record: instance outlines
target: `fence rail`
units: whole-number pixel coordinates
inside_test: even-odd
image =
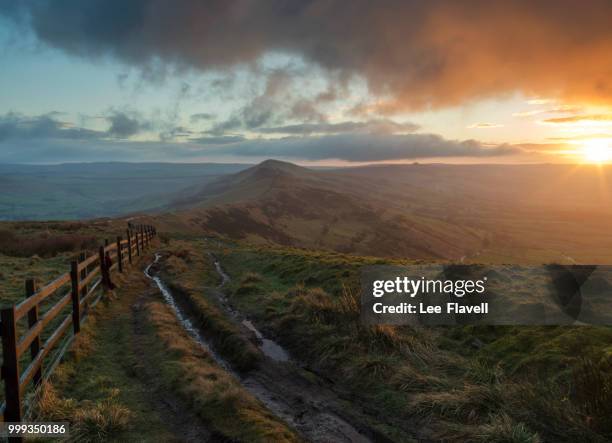
[[[20,422],[23,417],[23,399],[28,387],[32,384],[36,387],[40,386],[43,376],[43,362],[66,334],[72,325],[73,337],[79,333],[81,323],[89,308],[94,305],[101,293],[109,289],[113,271],[124,272],[128,264],[132,264],[150,245],[156,234],[155,227],[147,225],[131,226],[126,232],[127,238],[117,237],[115,242],[106,241],[104,246],[100,246],[97,253],[87,257],[82,253],[79,259],[71,262],[69,271],[39,289],[33,279],[25,280],[25,298],[22,302],[0,310],[0,326],[2,341],[2,375],[5,391],[5,403],[0,406],[0,420],[10,422]],[[43,302],[50,301],[66,288],[67,292],[40,316],[40,307]],[[49,324],[61,320],[43,343],[43,333]],[[21,372],[21,361],[26,358],[29,349],[30,363]],[[27,326],[22,333],[17,323],[27,316]],[[71,303],[71,312],[58,320],[59,314]],[[50,375],[51,369],[46,375]]]

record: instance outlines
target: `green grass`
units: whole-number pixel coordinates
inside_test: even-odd
[[[381,414],[411,420],[415,414],[433,423],[434,433],[459,439],[483,440],[497,434],[498,441],[538,441],[540,437],[557,441],[594,440],[610,438],[605,411],[589,412],[573,392],[573,374],[580,371],[580,360],[599,361],[610,357],[611,329],[599,327],[568,328],[506,327],[467,327],[414,329],[409,327],[364,327],[359,322],[358,278],[360,266],[381,263],[380,259],[282,248],[251,247],[228,243],[226,248],[214,247],[226,271],[234,279],[228,288],[237,307],[254,319],[256,323],[311,366],[323,372]],[[485,345],[480,351],[470,346],[475,337],[481,339]],[[597,382],[591,376],[586,384]]]
[[[128,441],[153,441],[157,439],[171,439],[173,434],[162,413],[153,406],[151,386],[135,375],[140,363],[132,353],[134,336],[130,306],[113,301],[106,306],[98,305],[88,319],[63,363],[59,365],[51,379],[51,384],[44,389],[42,398],[38,405],[37,415],[39,420],[68,421],[72,423],[72,429],[80,441],[100,441],[110,439]]]
[[[208,434],[231,441],[244,442],[295,442],[299,440],[285,424],[277,419],[230,375],[216,364],[211,356],[195,344],[178,322],[174,314],[139,271],[129,275],[117,293],[117,298],[96,307],[64,363],[59,366],[46,389],[39,404],[37,419],[42,420],[69,420],[79,441],[182,441],[189,432],[185,427],[203,426]]]
[[[256,368],[260,362],[260,354],[254,344],[242,334],[238,326],[229,320],[217,305],[218,301],[212,293],[219,280],[217,274],[212,270],[213,264],[209,256],[203,254],[203,244],[191,245],[178,241],[173,247],[167,247],[162,250],[163,256],[160,266],[162,279],[180,303],[185,306],[197,323],[214,345],[216,351],[228,361],[239,371],[246,371]]]

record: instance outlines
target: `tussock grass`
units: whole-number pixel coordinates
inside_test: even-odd
[[[90,442],[106,441],[117,437],[129,428],[133,412],[120,402],[118,389],[109,389],[106,397],[96,401],[83,400],[79,402],[73,398],[65,398],[59,395],[55,387],[47,383],[42,388],[37,405],[37,413],[47,421],[67,421],[71,422],[69,441]]]
[[[166,249],[164,258],[161,264],[161,274],[165,283],[182,304],[186,307],[188,311],[196,320],[198,325],[212,342],[216,351],[231,363],[236,370],[245,372],[257,367],[261,360],[261,355],[256,346],[243,334],[238,326],[228,319],[216,304],[212,294],[213,288],[206,288],[204,284],[217,281],[213,277],[205,277],[211,273],[211,264],[208,257],[198,259],[198,254],[189,246],[182,245],[178,247],[171,247]],[[259,281],[254,273],[248,277],[250,282]]]
[[[198,325],[213,342],[215,350],[232,364],[235,369],[245,372],[256,368],[260,363],[261,355],[254,344],[242,335],[238,327],[229,321],[221,311],[211,302],[197,295],[191,290],[175,282],[166,282],[167,286],[178,299],[187,307],[189,312],[196,320]]]
[[[603,359],[599,361],[595,361],[591,359],[584,359],[580,365],[573,370],[573,375],[575,394],[575,402],[579,405],[586,415],[588,424],[593,428],[603,432],[612,434],[612,378],[610,375],[612,372],[612,359]]]
[[[612,372],[603,362],[575,374],[572,368],[580,367],[580,356],[587,354],[595,362],[605,361],[610,352],[610,328],[455,327],[451,328],[413,328],[405,326],[365,326],[359,322],[359,266],[381,263],[376,259],[283,248],[268,248],[235,245],[220,258],[223,266],[234,280],[230,286],[234,303],[274,333],[283,346],[296,352],[310,365],[335,381],[381,415],[397,417],[410,424],[418,416],[431,427],[432,435],[455,441],[537,442],[542,441],[604,441],[611,438],[608,388],[606,382],[612,379]],[[262,278],[258,282],[244,277],[254,271]],[[477,348],[470,345],[477,337],[483,344]]]
[[[516,423],[506,414],[502,414],[491,416],[490,422],[480,426],[474,432],[477,442],[490,443],[541,443],[540,437],[532,431],[527,428],[523,423]]]

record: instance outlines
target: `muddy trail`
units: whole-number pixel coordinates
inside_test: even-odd
[[[231,280],[215,259],[215,267],[222,281],[214,292],[220,305],[229,319],[238,324],[246,336],[255,337],[259,349],[262,353],[262,362],[259,367],[244,374],[238,373],[220,356],[191,318],[189,312],[181,307],[180,303],[160,278],[152,273],[151,267],[159,262],[160,256],[156,254],[155,261],[145,269],[145,275],[156,283],[165,300],[175,313],[181,324],[199,346],[208,351],[218,364],[234,376],[240,384],[268,408],[271,412],[284,421],[306,440],[314,442],[355,442],[390,441],[385,437],[364,423],[368,421],[359,409],[353,405],[347,406],[347,402],[338,397],[327,381],[301,367],[291,358],[289,353],[272,340],[266,337],[245,317],[231,306],[222,288]]]

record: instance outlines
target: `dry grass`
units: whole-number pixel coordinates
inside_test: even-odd
[[[65,398],[58,394],[54,386],[48,383],[43,386],[37,406],[37,414],[48,421],[71,421],[70,441],[89,442],[107,441],[119,435],[129,427],[132,412],[118,400],[119,389],[109,389],[106,397],[95,402],[86,400],[78,401],[72,398]]]
[[[75,233],[65,234],[57,234],[53,235],[43,232],[37,234],[19,235],[12,231],[4,229],[0,229],[0,249],[5,255],[20,257],[30,257],[36,255],[42,257],[53,257],[61,253],[71,251],[76,251],[95,248],[97,245],[97,240],[95,236]]]
[[[146,305],[149,320],[153,325],[161,343],[173,358],[164,363],[161,369],[165,376],[163,381],[169,384],[189,402],[197,413],[219,433],[227,437],[238,441],[261,442],[275,441],[282,442],[294,442],[299,440],[295,434],[274,416],[250,394],[244,390],[234,378],[216,364],[210,355],[200,348],[194,346],[193,342],[179,326],[174,315],[166,305],[156,302],[151,302]]]

